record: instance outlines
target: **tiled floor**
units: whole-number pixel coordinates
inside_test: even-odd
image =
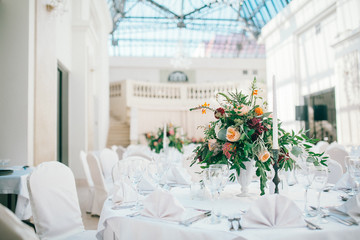
[[[88,198],[88,189],[82,184],[77,184],[77,188],[80,206],[82,214],[83,222],[86,230],[96,230],[98,225],[99,217],[94,216],[90,216],[92,215],[86,213],[85,209]]]

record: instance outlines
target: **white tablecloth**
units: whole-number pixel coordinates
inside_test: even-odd
[[[339,239],[343,240],[350,239],[359,239],[360,233],[360,226],[346,226],[336,222],[328,218],[329,222],[326,224],[320,224],[323,230],[309,230],[308,228],[268,229],[247,229],[239,231],[229,231],[228,223],[225,217],[220,224],[209,224],[206,219],[197,222],[188,227],[183,226],[177,223],[161,221],[139,216],[131,218],[125,216],[133,212],[128,209],[116,210],[112,210],[113,203],[109,200],[106,200],[99,221],[97,239],[154,239],[158,240],[165,239],[177,239],[181,240],[188,239],[205,240],[220,239],[225,240],[229,239],[272,240],[288,240],[290,236],[292,240],[308,240],[312,239],[320,240]],[[237,197],[236,195],[240,193],[240,186],[237,184],[228,185],[225,189],[216,205],[222,209],[222,214],[228,216],[241,210],[247,210],[253,201],[259,196],[257,188],[259,183],[251,183],[251,197]],[[170,191],[186,207],[205,209],[211,209],[211,203],[208,199],[204,200],[192,200],[190,196],[190,190],[187,188],[175,188]],[[303,196],[304,190],[299,186],[295,186],[287,189],[281,189],[282,193],[295,201],[298,206],[303,210]],[[331,191],[322,195],[322,206],[331,206],[343,204],[338,198],[339,193]],[[309,191],[310,204],[314,204],[315,192]]]
[[[33,168],[28,168],[24,169],[24,168],[19,166],[10,167],[8,168],[14,170],[13,174],[8,175],[0,176],[0,194],[18,194],[17,202],[15,210],[15,215],[22,220],[26,220],[30,218],[32,214],[30,205],[29,200],[29,195],[26,180],[28,175],[32,172]]]

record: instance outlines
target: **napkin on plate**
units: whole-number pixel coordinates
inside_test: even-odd
[[[112,199],[113,203],[120,203],[133,202],[137,200],[138,194],[129,184],[123,181],[124,182],[116,182],[114,186],[113,196]]]
[[[144,208],[141,214],[144,216],[172,221],[180,221],[185,211],[185,209],[177,199],[175,198],[168,192],[158,189],[153,192],[146,198],[145,198],[143,202]]]
[[[144,176],[141,180],[138,186],[139,191],[152,191],[156,189],[156,187],[154,183],[146,176]]]
[[[335,183],[334,189],[348,189],[352,188],[356,186],[355,183],[348,172],[345,172],[341,178],[340,178],[336,184]]]
[[[275,195],[262,196],[252,204],[249,210],[246,214],[242,217],[241,224],[243,228],[288,228],[305,227],[306,225],[302,215],[302,212],[293,201],[282,195],[275,194]]]
[[[347,214],[358,223],[360,223],[360,193],[351,198],[342,205],[335,208],[336,210]]]
[[[168,183],[174,183],[184,185],[191,185],[191,176],[187,171],[186,169],[180,166],[173,166],[169,171],[166,177]]]

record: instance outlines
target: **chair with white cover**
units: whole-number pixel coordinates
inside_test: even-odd
[[[112,173],[112,175],[114,183],[115,183],[118,181],[122,181],[125,176],[126,178],[127,173],[127,169],[130,165],[131,164],[136,161],[141,162],[146,165],[146,164],[150,163],[149,158],[145,158],[140,156],[130,156],[117,163],[114,167]]]
[[[93,215],[99,215],[99,217],[102,210],[103,204],[107,197],[108,197],[109,191],[106,185],[105,180],[102,173],[99,161],[95,155],[91,153],[90,152],[87,156],[87,160],[91,175],[94,185],[94,192],[92,204],[91,213]]]
[[[126,150],[127,149],[123,147],[119,145],[119,146],[114,145],[113,147],[112,145],[112,150],[116,152],[118,156],[118,159],[121,160],[123,159],[123,156]]]
[[[93,200],[94,190],[94,185],[91,176],[89,168],[86,157],[87,155],[84,151],[80,151],[80,158],[85,175],[87,184],[88,186],[88,195],[86,207],[86,213],[91,213],[91,209]]]
[[[103,174],[106,182],[112,182],[112,169],[117,162],[119,161],[117,153],[110,149],[106,148],[102,150],[100,156],[100,161],[102,169]]]
[[[0,204],[0,227],[1,239],[6,240],[37,240],[39,239],[32,228],[21,222],[17,216],[7,208]]]
[[[341,164],[334,160],[330,159],[328,159],[327,162],[329,172],[328,177],[328,183],[332,184],[336,184],[340,179],[343,175],[343,169],[341,165]]]
[[[350,155],[348,153],[344,148],[344,147],[338,144],[335,144],[328,147],[325,152],[330,158],[336,161],[341,164],[344,173],[346,170],[345,157]]]
[[[37,167],[28,177],[27,182],[34,222],[38,236],[42,239],[96,239],[95,237],[96,231],[85,231],[82,220],[81,215],[74,177],[70,168],[61,163],[53,161],[54,162],[45,162],[37,166]]]
[[[325,141],[319,141],[316,145],[317,153],[321,153],[325,152],[328,147],[329,147],[329,143]]]

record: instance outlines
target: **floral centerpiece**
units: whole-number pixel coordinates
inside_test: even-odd
[[[160,152],[164,147],[164,134],[166,134],[167,144],[167,146],[176,148],[179,152],[183,153],[183,148],[184,142],[182,138],[178,132],[178,127],[172,126],[174,125],[170,123],[166,125],[165,132],[167,133],[164,133],[164,128],[159,128],[156,134],[150,133],[151,132],[145,133],[145,137],[149,146],[152,151],[153,149],[156,153],[160,153]]]
[[[293,131],[290,133],[281,128],[281,122],[278,123],[279,147],[279,158],[274,160],[272,152],[273,147],[272,136],[273,135],[272,126],[273,125],[271,112],[267,112],[267,103],[257,93],[262,90],[256,87],[256,78],[251,85],[250,90],[251,94],[247,95],[241,92],[227,93],[218,93],[216,97],[220,106],[216,109],[211,107],[206,103],[200,106],[190,109],[190,111],[197,110],[201,110],[204,115],[208,109],[214,113],[214,121],[210,122],[208,126],[204,127],[205,142],[199,146],[194,151],[196,154],[192,164],[202,164],[202,168],[206,168],[210,165],[220,163],[229,165],[230,169],[235,169],[238,175],[240,175],[241,169],[245,169],[245,163],[253,160],[256,170],[256,174],[260,179],[260,184],[261,196],[265,193],[267,178],[273,164],[277,161],[279,168],[288,171],[294,169],[296,163],[295,158],[301,155],[306,155],[308,160],[317,165],[321,164],[326,165],[326,157],[321,154],[314,153],[310,149],[316,140],[308,138],[303,129],[296,134]],[[231,180],[235,181],[235,176],[231,175]]]

